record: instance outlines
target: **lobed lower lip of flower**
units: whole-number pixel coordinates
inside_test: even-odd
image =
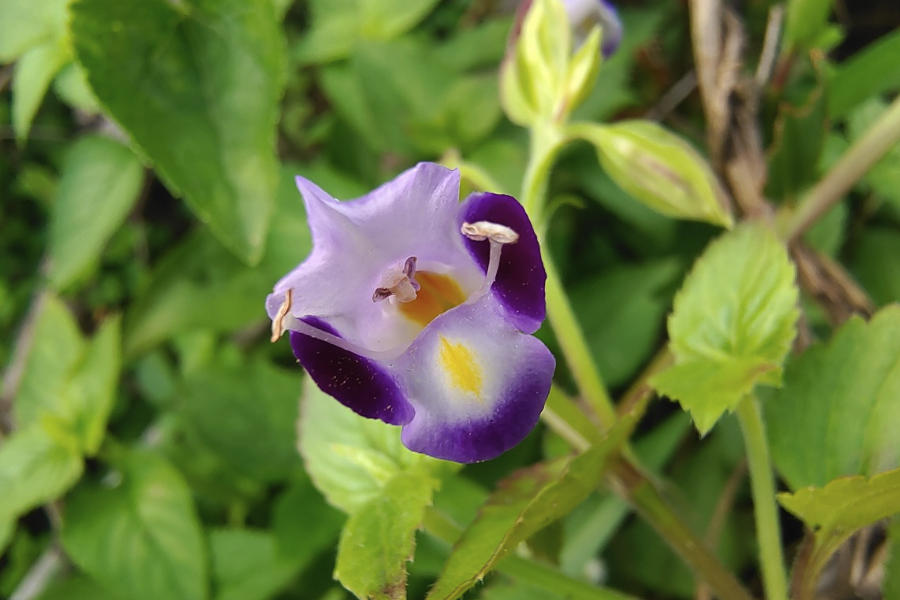
[[[359,414],[404,427],[400,437],[411,450],[463,463],[490,459],[519,443],[536,424],[549,391],[555,360],[543,344],[531,335],[544,320],[544,271],[537,239],[525,212],[515,199],[500,194],[478,193],[459,203],[459,173],[431,163],[421,163],[360,199],[339,203],[307,179],[297,178],[305,202],[314,244],[310,256],[277,284],[266,301],[274,342],[289,330],[294,354],[320,388]]]

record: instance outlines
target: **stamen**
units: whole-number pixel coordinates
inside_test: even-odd
[[[375,351],[363,347],[311,325],[299,319],[298,319],[294,330],[298,332],[342,349],[357,355],[374,360],[383,361],[396,359],[404,353],[406,348],[402,346],[383,351]]]
[[[284,331],[283,320],[289,313],[292,303],[292,289],[288,288],[286,292],[284,301],[278,310],[272,322],[272,334],[270,340],[273,343],[279,340]]]
[[[461,227],[461,233],[474,241],[483,241],[487,239],[500,244],[516,243],[520,236],[512,229],[506,226],[487,221],[479,221],[474,223],[464,222]]]
[[[413,302],[417,297],[416,293],[420,288],[419,284],[414,279],[416,268],[417,257],[413,256],[406,259],[402,271],[392,268],[387,271],[383,277],[382,281],[382,285],[375,290],[372,297],[372,302],[380,302],[394,295],[399,302]]]
[[[490,289],[496,278],[499,268],[500,259],[503,245],[517,242],[519,238],[518,233],[506,226],[486,221],[480,221],[472,224],[464,222],[461,227],[461,233],[474,241],[483,241],[488,240],[490,244],[490,253],[484,281],[481,287],[467,299],[466,303],[471,304],[482,298]]]

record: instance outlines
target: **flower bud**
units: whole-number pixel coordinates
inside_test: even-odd
[[[562,0],[572,28],[576,48],[581,46],[588,38],[592,30],[599,26],[602,31],[602,53],[604,58],[611,56],[619,46],[622,36],[622,25],[614,6],[604,0]]]
[[[706,162],[687,142],[653,122],[636,120],[617,123],[613,125],[582,124],[573,129],[573,134],[594,144],[604,169],[617,185],[637,199],[660,213],[676,218],[704,221],[730,228],[733,222],[726,195]]]

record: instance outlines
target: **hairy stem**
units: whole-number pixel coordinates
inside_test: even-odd
[[[783,230],[783,239],[790,241],[797,238],[839,201],[852,187],[860,179],[894,146],[900,142],[900,96],[898,96],[879,119],[857,140],[851,146],[826,175],[797,206]]]
[[[764,424],[758,400],[751,395],[739,404],[737,414],[744,437],[750,476],[763,582],[767,600],[788,600],[787,578],[782,547],[778,508],[776,503],[773,474]]]

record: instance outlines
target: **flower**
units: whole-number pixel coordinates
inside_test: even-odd
[[[562,0],[575,36],[575,46],[579,48],[595,25],[600,25],[602,29],[602,54],[606,58],[612,55],[618,47],[621,41],[623,32],[621,22],[614,6],[605,0]]]
[[[488,193],[476,193],[459,203],[459,173],[436,164],[422,163],[357,200],[339,202],[304,177],[296,180],[306,206],[314,247],[308,258],[278,282],[266,301],[275,340],[287,329],[295,356],[322,390],[362,416],[402,426],[401,440],[408,449],[443,459],[467,463],[491,459],[518,444],[535,427],[549,392],[555,361],[548,349],[532,335],[545,317],[544,283],[546,278],[537,238],[522,206],[511,196]]]

